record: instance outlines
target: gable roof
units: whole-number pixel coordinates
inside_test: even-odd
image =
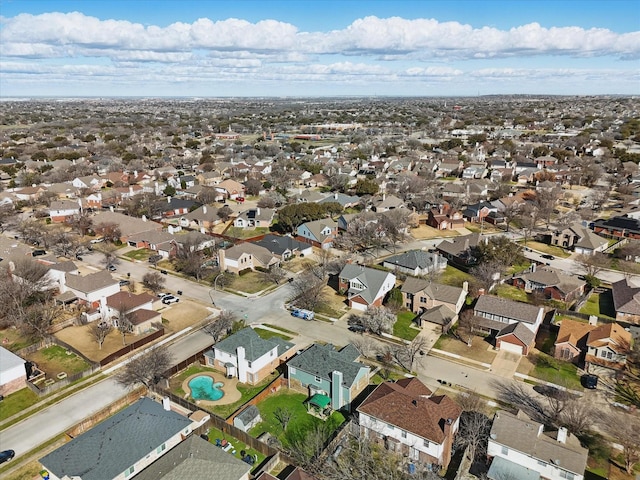
[[[106,304],[110,307],[117,310],[124,309],[125,312],[145,304],[149,302],[153,302],[156,298],[145,292],[138,294],[134,294],[127,291],[120,291],[106,298]]]
[[[365,286],[364,290],[349,289],[349,294],[356,294],[362,297],[366,302],[370,304],[374,302],[384,283],[389,276],[392,276],[395,282],[395,275],[389,272],[366,267],[356,264],[346,264],[343,268],[339,275],[340,279],[344,279],[350,281],[357,279],[361,284]]]
[[[265,266],[268,266],[273,263],[277,262],[278,259],[267,249],[257,244],[247,242],[232,246],[224,251],[224,258],[236,260],[245,254],[250,254],[261,263]]]
[[[190,426],[190,420],[175,412],[165,410],[161,404],[145,397],[97,425],[44,457],[39,462],[59,478],[67,477],[79,477],[83,480],[101,480],[115,477],[140,460],[171,438]]]
[[[491,295],[481,295],[478,299],[474,308],[475,311],[490,313],[519,321],[532,324],[536,322],[539,313],[543,308],[521,302],[514,301]]]
[[[411,250],[397,255],[392,256],[384,260],[385,263],[390,263],[395,265],[413,270],[417,268],[422,269],[431,268],[435,267],[437,258],[440,257],[436,254],[419,250]]]
[[[612,284],[612,295],[616,312],[621,312],[634,315],[640,315],[640,287],[632,286],[626,278],[624,278]]]
[[[596,326],[585,323],[565,318],[560,324],[560,326],[555,344],[568,343],[577,348],[579,348],[578,343],[585,340],[590,331],[594,329]]]
[[[277,355],[281,355],[286,351],[293,347],[294,344],[285,341],[276,336],[269,339],[264,339],[257,334],[251,327],[247,327],[227,337],[213,346],[214,350],[219,350],[232,355],[236,355],[238,346],[245,348],[245,359],[248,361],[254,361],[260,358],[273,349],[277,347]]]
[[[631,344],[631,334],[620,325],[616,323],[608,323],[597,326],[589,332],[587,339],[587,346],[596,348],[606,346],[608,347],[617,353],[622,354],[626,353],[629,351]]]
[[[274,255],[281,255],[286,251],[305,250],[311,247],[307,244],[299,241],[289,236],[283,236],[271,234],[266,234],[263,239],[253,242],[254,244],[265,248]]]
[[[541,267],[532,272],[526,272],[513,276],[513,278],[520,278],[545,286],[549,287],[553,286],[565,294],[573,291],[585,285],[585,281],[571,275],[564,274],[551,267]]]
[[[337,371],[342,373],[343,377],[343,385],[349,387],[353,384],[359,372],[363,369],[369,369],[369,367],[355,360],[359,355],[356,349],[350,344],[344,347],[340,350],[336,350],[333,345],[327,345],[313,344],[309,348],[295,356],[287,362],[287,366],[299,369],[309,374],[320,377],[325,380],[331,381],[332,372]]]
[[[71,274],[67,274],[65,278],[65,283],[68,288],[84,293],[88,293],[118,284],[118,281],[112,277],[109,271],[105,270],[100,271],[83,276]]]
[[[568,432],[566,443],[560,442],[543,433],[543,425],[532,420],[520,410],[516,416],[500,409],[494,416],[490,440],[546,462],[558,460],[558,467],[583,476],[586,465],[588,450],[582,447],[578,439]]]
[[[516,322],[508,325],[498,332],[495,338],[498,338],[512,334],[525,345],[527,346],[531,345],[535,338],[535,334],[528,328],[519,322]]]
[[[445,426],[448,419],[454,422],[460,417],[462,410],[454,401],[445,395],[433,396],[431,391],[417,378],[408,378],[394,382],[387,381],[379,385],[364,401],[357,409],[360,412],[423,438],[439,444],[443,443],[446,437]]]
[[[412,277],[407,277],[407,278],[401,288],[401,292],[414,294],[423,293],[433,300],[439,301],[447,303],[456,304],[465,290],[461,288],[432,282],[424,279]]]
[[[478,233],[472,233],[472,234],[460,237],[456,237],[452,239],[444,240],[437,245],[437,249],[451,255],[457,256],[473,247],[477,246],[480,241],[481,235]]]
[[[334,232],[337,227],[337,223],[333,220],[329,218],[306,222],[302,225],[307,228],[314,238],[316,240],[321,243],[326,239],[333,236]],[[331,233],[327,235],[320,233],[327,227],[331,229]]]

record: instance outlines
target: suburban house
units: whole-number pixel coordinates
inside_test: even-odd
[[[445,240],[439,243],[436,247],[437,251],[447,259],[449,263],[464,268],[469,268],[477,263],[477,258],[474,257],[473,249],[478,245],[481,240],[481,235],[478,233],[472,233],[472,234]]]
[[[614,238],[627,238],[640,239],[640,219],[623,216],[615,216],[608,219],[598,219],[593,224],[593,229],[595,232],[607,237]]]
[[[301,241],[323,249],[332,248],[333,242],[337,235],[337,223],[333,220],[329,218],[306,222],[296,228],[296,237]]]
[[[185,215],[180,220],[180,225],[184,227],[192,227],[209,229],[221,222],[221,218],[217,215],[218,209],[207,205],[203,205]]]
[[[247,327],[227,337],[214,345],[212,349],[205,353],[206,364],[214,367],[224,372],[228,378],[238,378],[239,382],[255,385],[261,382],[280,365],[281,359],[285,360],[291,356],[294,345],[277,337],[266,339],[261,338],[252,328]]]
[[[627,355],[631,350],[632,340],[631,334],[620,325],[616,323],[607,323],[596,327],[587,334],[586,345],[587,349],[585,357],[585,364],[587,371],[591,371],[597,367],[603,367],[615,370],[621,370],[626,367]]]
[[[478,319],[474,328],[496,336],[496,348],[502,349],[523,355],[527,355],[535,340],[535,336],[543,320],[545,313],[544,307],[540,307],[520,302],[510,300],[490,295],[481,295],[476,302],[474,309],[474,314]]]
[[[61,200],[59,201],[52,201],[49,208],[49,216],[52,222],[60,223],[61,222],[67,222],[75,216],[79,215],[81,210],[81,205],[77,201]]]
[[[77,299],[84,303],[88,304],[94,308],[98,308],[103,300],[109,296],[118,293],[120,289],[119,281],[113,278],[108,270],[104,270],[82,276],[81,275],[67,274],[64,278],[64,283],[61,287],[61,294],[69,291],[73,293]]]
[[[152,230],[161,231],[164,227],[159,223],[150,221],[143,217],[143,218],[132,217],[118,212],[106,211],[102,211],[94,215],[93,220],[93,227],[97,226],[101,224],[116,224],[121,232],[120,240],[127,243],[130,236]]]
[[[630,284],[628,278],[624,278],[612,284],[612,294],[616,316],[616,320],[634,324],[640,324],[640,287]]]
[[[254,228],[261,227],[266,228],[270,226],[273,220],[276,211],[272,209],[261,208],[257,208],[249,209],[239,214],[233,221],[233,226],[239,228]]]
[[[160,204],[160,210],[163,217],[173,217],[182,215],[186,215],[189,211],[200,206],[201,204],[193,200],[178,198],[173,198],[170,196],[167,197],[167,202]]]
[[[570,303],[576,300],[584,294],[586,286],[586,282],[574,276],[565,274],[551,267],[538,267],[533,263],[529,271],[513,275],[511,282],[512,285],[528,293],[537,292],[542,292],[547,299],[552,299]]]
[[[596,234],[588,228],[577,223],[563,229],[554,230],[551,235],[551,239],[550,243],[557,246],[568,249],[573,249],[576,253],[583,254],[591,254],[605,250],[608,246],[608,240]]]
[[[434,272],[438,272],[444,270],[447,265],[447,260],[441,255],[437,253],[432,253],[422,250],[411,250],[389,257],[383,261],[382,266],[396,272],[404,273],[408,275],[419,276],[425,275]]]
[[[122,410],[40,459],[40,462],[49,474],[49,478],[53,480],[73,479],[78,480],[119,480],[132,477],[143,470],[180,443],[192,433],[192,422],[187,418],[148,398],[143,397],[132,405]]]
[[[370,306],[381,306],[386,294],[395,287],[396,276],[392,273],[363,266],[349,263],[345,265],[339,275],[339,291],[343,293],[347,292],[347,300],[350,308],[361,310],[365,310]]]
[[[128,238],[128,244],[137,248],[145,248],[153,251],[165,258],[173,257],[177,252],[177,248],[175,242],[175,236],[167,231],[148,230],[143,232],[131,235]]]
[[[491,212],[497,212],[498,208],[490,203],[486,202],[480,202],[475,204],[469,205],[463,210],[462,214],[464,218],[471,222],[477,223],[481,223]]]
[[[432,208],[427,213],[426,224],[439,230],[451,230],[464,227],[465,221],[462,212],[458,211],[449,211],[449,213],[444,213],[443,211]]]
[[[220,199],[231,199],[233,200],[239,197],[245,197],[245,186],[235,180],[227,179],[214,186],[215,190],[220,194]]]
[[[464,305],[468,289],[466,281],[462,288],[440,284],[423,279],[408,277],[401,287],[401,291],[403,298],[403,305],[408,309],[419,316],[414,320],[421,326],[423,322],[439,323],[446,332],[457,319],[459,313]]]
[[[241,243],[225,250],[221,248],[218,252],[218,260],[221,271],[228,271],[236,274],[243,270],[249,269],[254,270],[258,268],[268,269],[274,265],[278,265],[280,260],[267,249],[259,245],[251,243]]]
[[[451,460],[453,441],[458,428],[462,408],[446,395],[435,396],[419,379],[413,377],[383,382],[369,395],[357,409],[361,436],[394,452],[407,456],[414,463],[436,465],[446,468]]]
[[[0,347],[0,395],[6,396],[25,387],[26,387],[27,374],[25,366],[25,360],[12,352],[1,346]]]
[[[260,240],[253,242],[254,244],[267,249],[273,255],[284,261],[297,256],[306,257],[312,254],[312,246],[307,243],[301,242],[290,236],[283,236],[271,234],[267,234]]]
[[[299,353],[287,362],[287,371],[288,387],[299,390],[309,395],[309,400],[313,405],[321,407],[329,406],[334,410],[345,409],[350,410],[351,402],[369,385],[370,367],[357,361],[360,355],[358,351],[351,343],[339,350],[332,345],[313,344],[304,351]]]
[[[196,435],[192,435],[183,441],[156,460],[135,476],[136,480],[169,480],[202,479],[210,478],[215,471],[215,480],[249,480],[252,466],[211,443]]]
[[[374,212],[379,213],[391,210],[398,208],[404,208],[404,201],[396,196],[383,194],[382,197],[376,198],[371,202],[371,208]]]
[[[153,310],[153,303],[157,299],[146,292],[136,294],[126,291],[120,291],[115,294],[109,296],[105,299],[104,306],[100,308],[104,320],[111,321],[116,329],[121,314],[125,315],[127,320],[131,323],[131,333],[134,335],[139,335],[153,329],[153,323],[162,323],[161,313]]]
[[[564,318],[561,322],[557,337],[554,346],[554,358],[575,363],[581,363],[584,359],[584,355],[587,349],[586,344],[588,335],[596,326],[592,324]]]
[[[588,449],[582,447],[579,440],[562,426],[556,431],[544,431],[544,426],[528,417],[524,412],[520,411],[515,415],[500,409],[495,413],[488,441],[487,454],[491,461],[488,478],[492,480],[500,480],[506,478],[515,478],[525,480],[542,478],[552,480],[583,480],[587,461]]]

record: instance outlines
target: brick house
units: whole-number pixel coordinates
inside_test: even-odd
[[[347,294],[347,300],[350,308],[361,310],[365,310],[370,306],[381,306],[385,296],[389,291],[395,287],[396,276],[389,272],[375,269],[355,264],[346,264],[343,268],[339,275],[339,291]]]
[[[535,263],[531,265],[530,271],[514,275],[511,280],[512,285],[529,293],[538,291],[543,293],[545,298],[557,300],[569,303],[574,301],[584,294],[586,286],[586,282],[574,276],[564,274],[551,267],[542,267],[538,268]]]
[[[445,395],[435,395],[418,378],[405,378],[394,382],[387,381],[378,385],[357,409],[361,436],[394,452],[408,457],[412,462],[437,465],[446,468],[450,462],[454,438],[459,426],[459,421],[462,410],[453,400]]]

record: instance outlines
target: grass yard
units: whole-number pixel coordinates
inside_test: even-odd
[[[257,406],[260,411],[261,415],[263,421],[249,431],[252,436],[257,437],[264,432],[268,432],[279,439],[284,446],[289,445],[292,440],[303,438],[305,434],[316,426],[325,423],[320,419],[307,413],[306,406],[302,403],[307,399],[307,395],[289,390],[282,389],[275,394],[267,398]],[[276,418],[275,413],[277,408],[283,408],[291,411],[291,419],[287,426],[286,432]],[[334,430],[346,420],[340,412],[333,412],[327,421],[330,429]]]
[[[254,330],[261,338],[266,339],[272,338],[274,337],[278,337],[286,341],[291,341],[292,337],[285,335],[286,334],[276,332],[269,330],[264,329],[259,327],[255,327]]]
[[[497,296],[508,299],[528,303],[529,301],[528,296],[525,291],[514,286],[503,284],[499,284],[496,288],[495,292]]]
[[[553,245],[549,245],[544,243],[533,240],[527,240],[526,247],[543,253],[553,255],[557,257],[564,258],[568,258],[571,254],[566,252],[562,248]],[[518,244],[519,243],[525,246],[523,240],[518,240]]]
[[[190,366],[185,370],[177,375],[173,376],[169,381],[169,390],[173,393],[181,397],[185,397],[186,393],[182,388],[183,381],[191,376],[199,373],[212,372],[217,372],[215,369],[207,367],[202,366],[198,364],[195,364]]]
[[[29,388],[26,387],[11,394],[6,396],[2,402],[2,408],[0,408],[0,420],[4,420],[26,409],[40,401],[40,397]]]
[[[419,227],[410,229],[410,235],[416,240],[421,240],[439,238],[460,236],[458,232],[454,230],[439,230],[435,228],[425,225],[420,225]]]
[[[83,371],[89,368],[89,364],[83,359],[74,353],[67,353],[67,350],[57,345],[52,345],[27,356],[27,359],[37,364],[39,368],[46,373],[48,378],[55,378],[58,373],[64,372],[69,375]]]
[[[402,311],[397,314],[397,320],[393,327],[393,335],[397,337],[405,339],[411,341],[417,336],[420,331],[418,328],[414,328],[413,325],[414,325],[413,320],[416,316],[413,312],[407,311]]]
[[[269,233],[269,228],[265,227],[257,227],[252,229],[248,229],[237,227],[232,226],[225,230],[224,234],[231,237],[239,239],[243,239],[255,237]]]
[[[406,378],[405,375],[397,373],[390,371],[387,375],[383,376],[378,371],[371,379],[371,384],[378,385],[386,381],[391,380],[393,381],[401,379]]]
[[[271,324],[263,324],[263,325],[268,327],[279,331],[284,333],[289,334],[294,336],[298,333],[284,328],[283,327]]]
[[[224,287],[226,288],[240,292],[251,293],[249,294],[257,293],[274,285],[272,282],[268,281],[263,273],[255,271],[242,275],[235,275],[232,277],[232,281],[228,287]]]
[[[132,260],[147,261],[150,255],[151,251],[145,248],[142,248],[125,253],[123,256],[128,258]]]
[[[230,415],[269,385],[278,376],[277,372],[267,377],[263,382],[258,385],[250,385],[239,383],[237,384],[237,388],[241,395],[241,399],[234,403],[226,405],[218,405],[207,408],[212,412],[224,418],[228,418]]]
[[[464,281],[472,282],[473,277],[469,274],[464,272],[452,266],[448,265],[445,269],[440,275],[438,282],[447,285],[459,287],[462,287]]]
[[[494,360],[496,353],[491,346],[483,337],[477,336],[473,336],[471,348],[461,340],[451,335],[442,335],[435,344],[434,348],[458,355],[465,358],[485,363],[490,363]]]
[[[578,375],[576,366],[568,362],[559,361],[550,356],[540,352],[536,352],[536,354],[523,357],[518,368],[518,372],[525,373],[532,377],[534,377],[544,381],[549,382],[575,390],[582,391],[583,389]],[[522,372],[521,369],[528,370],[528,372]]]
[[[36,343],[35,338],[25,336],[16,328],[11,327],[1,330],[0,333],[1,345],[8,350],[15,352],[32,344]]]
[[[615,320],[615,310],[611,290],[606,290],[600,294],[595,293],[591,294],[585,305],[581,308],[579,312],[584,314],[600,316]]]
[[[241,451],[244,450],[246,455],[257,456],[257,460],[253,467],[259,466],[265,460],[265,455],[251,448],[236,438],[224,433],[220,430],[215,428],[209,428],[208,434],[209,442],[215,445],[217,439],[225,439],[235,447],[227,453],[232,456],[232,451],[235,450],[234,456],[239,459],[242,459],[241,455]]]

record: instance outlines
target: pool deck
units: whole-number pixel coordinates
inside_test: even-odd
[[[215,383],[219,382],[224,384],[221,388],[225,395],[219,400],[194,400],[197,405],[209,406],[224,405],[236,402],[241,399],[241,394],[237,388],[238,378],[226,379],[222,373],[214,372],[202,372],[190,376],[183,381],[182,388],[186,393],[184,398],[190,398],[191,390],[188,384],[194,378],[200,376],[207,376],[212,378]]]

